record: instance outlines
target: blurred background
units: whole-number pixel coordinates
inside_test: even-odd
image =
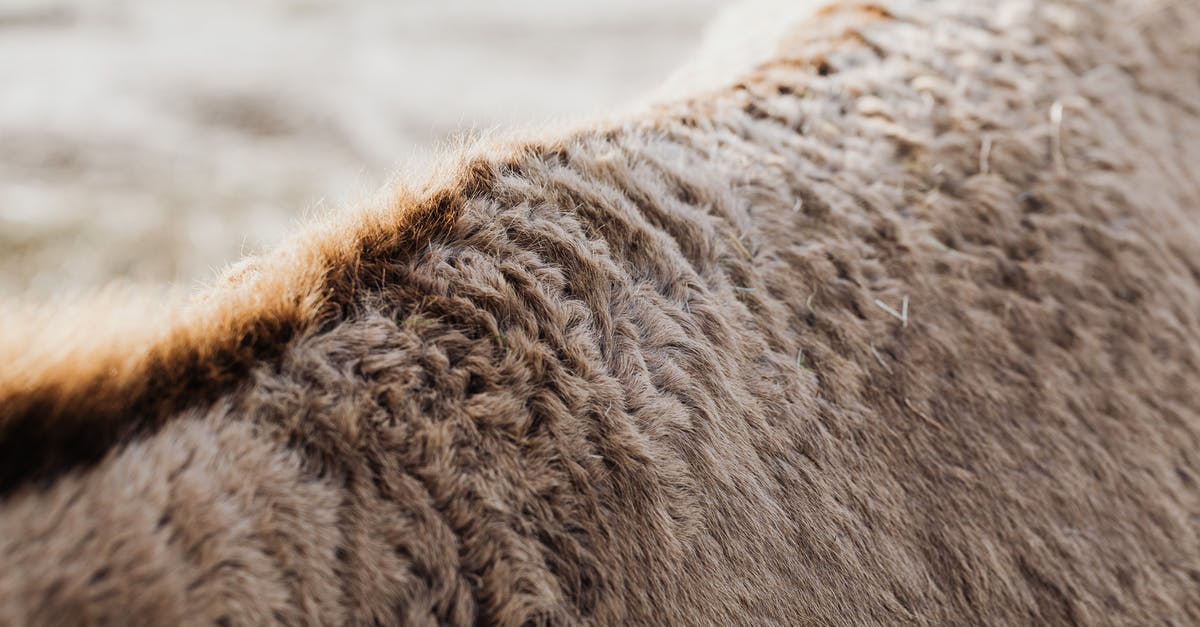
[[[451,137],[482,129],[577,118],[618,108],[654,88],[698,46],[705,23],[720,9],[721,0],[482,1],[474,0],[203,0],[0,0],[0,298],[40,297],[118,282],[193,287],[242,255],[269,247],[307,214],[341,206],[387,182],[399,168],[429,160]]]

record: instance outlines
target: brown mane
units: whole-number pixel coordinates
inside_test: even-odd
[[[1200,459],[1193,453],[1200,440],[1200,184],[1186,165],[1200,161],[1200,8],[1185,2],[830,3],[798,17],[771,58],[753,60],[726,84],[621,119],[467,151],[439,178],[367,211],[308,231],[261,259],[249,261],[186,306],[142,307],[110,294],[64,314],[10,314],[0,345],[0,589],[0,624],[106,623],[329,624],[1028,624],[1200,622]]]

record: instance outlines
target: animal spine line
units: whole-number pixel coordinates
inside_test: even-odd
[[[436,180],[297,236],[272,254],[244,262],[187,306],[152,315],[110,296],[47,319],[9,314],[0,353],[0,624],[240,624],[1193,624],[1200,621],[1200,177],[1200,4],[1168,0],[947,2],[836,3],[800,11],[771,55],[723,85],[588,128],[469,149]]]

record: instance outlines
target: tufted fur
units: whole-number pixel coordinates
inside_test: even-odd
[[[593,623],[765,624],[1192,623],[1200,622],[1200,217],[1200,43],[1200,6],[1167,0],[946,2],[840,3],[801,12],[771,56],[720,88],[567,134],[487,146],[372,212],[309,231],[268,257],[249,261],[188,307],[135,313],[94,302],[106,315],[14,313],[6,318],[0,390],[0,623],[202,624]]]

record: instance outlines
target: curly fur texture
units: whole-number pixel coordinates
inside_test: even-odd
[[[34,333],[13,322],[0,387],[0,623],[204,624],[625,624],[1190,624],[1200,621],[1200,385],[1200,181],[1190,167],[1200,159],[1200,6],[1183,2],[834,3],[797,21],[773,56],[730,86],[556,138],[487,148],[468,155],[442,179],[344,225],[311,231],[266,259],[249,262],[192,307],[122,336]]]

